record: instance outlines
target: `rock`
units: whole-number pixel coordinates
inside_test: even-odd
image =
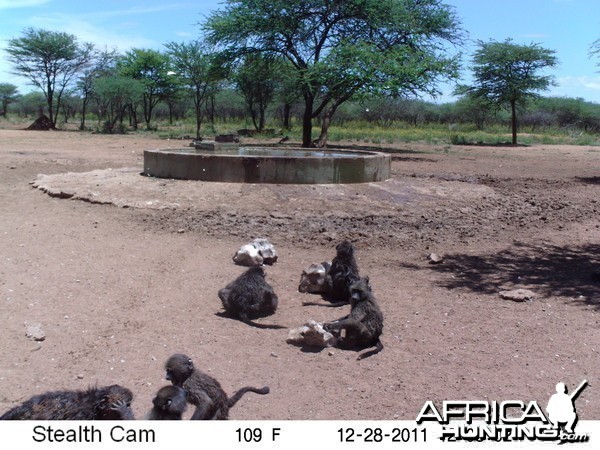
[[[273,245],[267,239],[263,238],[256,238],[251,244],[256,248],[263,259],[263,264],[271,265],[277,261],[278,257],[277,253]]]
[[[35,341],[44,341],[46,337],[45,333],[42,329],[40,324],[33,324],[29,325],[25,325],[27,326],[26,335],[29,339],[31,339]]]
[[[535,293],[529,290],[523,289],[518,289],[514,290],[508,291],[503,291],[499,292],[500,297],[504,299],[512,300],[518,302],[522,302],[530,300],[535,297]]]
[[[236,253],[233,258],[233,260],[236,264],[251,267],[259,266],[264,264],[271,265],[277,261],[278,257],[276,250],[268,240],[264,238],[257,238],[251,243],[243,245]]]
[[[438,264],[442,262],[443,261],[443,257],[440,255],[436,253],[431,253],[427,256],[427,260],[428,258],[430,264]]]
[[[258,250],[251,244],[245,244],[240,248],[234,256],[233,259],[234,262],[239,265],[251,267],[260,266],[263,264],[263,259]]]
[[[297,291],[304,293],[325,293],[328,291],[328,287],[326,283],[326,276],[331,266],[331,262],[323,262],[319,264],[311,264],[308,268],[303,270],[299,286]]]
[[[330,347],[335,345],[337,341],[335,337],[330,333],[324,330],[321,323],[319,323],[313,320],[310,320],[299,328],[291,329],[288,334],[287,342],[292,344],[313,346],[320,347]]]

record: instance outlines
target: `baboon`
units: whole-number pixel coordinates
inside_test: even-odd
[[[182,420],[182,414],[187,410],[187,402],[186,391],[181,387],[173,385],[170,385],[160,388],[153,400],[153,409],[145,416],[146,420]]]
[[[350,286],[360,278],[359,271],[354,255],[354,248],[351,242],[344,240],[336,246],[336,255],[333,259],[328,272],[326,281],[328,289],[328,296],[334,301],[340,304],[346,304],[350,302]]]
[[[371,290],[368,277],[364,277],[353,283],[350,287],[351,309],[350,314],[333,322],[325,323],[323,326],[325,330],[333,333],[338,339],[338,346],[347,349],[354,349],[361,350],[373,346],[377,347],[374,351],[363,354],[357,359],[362,359],[380,351],[384,348],[380,338],[383,328],[383,315]],[[341,335],[343,329],[345,335]]]
[[[265,280],[265,273],[262,267],[254,267],[249,269],[217,293],[221,300],[226,311],[233,317],[238,318],[247,323],[250,319],[267,316],[273,314],[276,310],[278,303],[278,298],[273,289]]]
[[[13,408],[1,416],[0,420],[134,420],[131,404],[133,397],[132,391],[119,385],[113,385],[105,387],[91,387],[84,391],[61,391],[49,392],[32,397],[19,406]]]
[[[229,399],[217,380],[195,368],[192,361],[188,356],[181,354],[174,354],[167,361],[165,365],[166,373],[166,379],[171,381],[173,385],[181,387],[186,391],[187,401],[197,407],[191,418],[193,420],[223,420],[228,418],[229,409],[235,405],[247,391],[263,395],[268,394],[270,390],[269,387],[258,388],[250,387],[244,387],[239,390]]]

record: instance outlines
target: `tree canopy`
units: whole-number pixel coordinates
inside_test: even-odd
[[[547,89],[553,81],[553,77],[549,75],[544,75],[540,73],[543,69],[556,67],[558,61],[553,50],[545,49],[536,44],[523,45],[515,44],[509,39],[503,42],[493,41],[485,42],[479,41],[479,47],[474,54],[472,61],[472,67],[474,82],[472,86],[458,86],[457,93],[464,94],[483,99],[498,106],[510,108],[512,120],[512,144],[517,145],[517,125],[516,114],[518,105],[523,105],[527,100],[537,98],[539,91]]]
[[[168,56],[155,50],[149,49],[132,49],[125,54],[118,62],[118,70],[120,75],[141,81],[145,87],[142,99],[142,103],[144,111],[144,117],[147,129],[150,129],[153,111],[157,104],[168,96],[175,87],[174,82],[175,78],[171,74],[171,66]]]
[[[213,13],[203,25],[207,38],[232,59],[254,53],[272,54],[287,59],[294,69],[293,75],[304,100],[302,145],[306,147],[312,145],[312,120],[323,113],[321,136],[316,145],[325,146],[327,127],[338,106],[352,98],[382,95],[395,96],[423,93],[436,93],[435,83],[443,79],[456,77],[458,68],[458,56],[447,56],[447,43],[458,43],[462,33],[454,9],[437,0],[229,0],[224,9]]]
[[[200,41],[196,40],[188,43],[183,43],[169,42],[166,46],[176,76],[184,87],[191,92],[193,101],[196,118],[196,139],[200,139],[201,135],[200,131],[204,115],[204,108],[209,97],[214,94],[217,88],[217,82],[223,76],[215,61],[215,54]]]
[[[20,97],[17,86],[13,85],[9,83],[0,83],[0,116],[6,117],[7,110],[9,104],[16,102]]]
[[[9,40],[6,50],[8,54],[7,59],[14,65],[13,70],[14,74],[26,77],[33,85],[41,89],[47,100],[50,121],[55,127],[62,95],[65,89],[74,79],[75,75],[81,71],[89,62],[91,58],[93,47],[91,43],[78,44],[76,36],[70,34],[42,29],[27,28],[23,33],[22,37]]]

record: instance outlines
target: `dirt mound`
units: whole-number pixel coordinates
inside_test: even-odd
[[[38,130],[42,131],[55,130],[56,128],[52,122],[46,115],[42,115],[31,124],[27,129],[28,130]]]

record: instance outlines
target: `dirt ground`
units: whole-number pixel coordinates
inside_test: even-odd
[[[229,394],[246,385],[272,387],[269,396],[247,395],[231,410],[231,419],[415,419],[426,400],[537,400],[544,408],[560,380],[572,389],[586,378],[590,384],[575,401],[580,420],[600,419],[600,148],[559,146],[502,147],[395,145],[390,181],[355,185],[249,185],[154,179],[141,176],[144,149],[184,146],[188,142],[160,140],[139,135],[107,136],[73,132],[47,132],[0,129],[0,413],[40,392],[119,383],[134,391],[134,411],[139,418],[149,409],[154,392],[165,383],[163,364],[174,351],[188,353],[199,368],[217,378]],[[368,275],[385,316],[382,352],[358,362],[356,352],[333,349],[309,351],[286,343],[287,331],[311,319],[326,321],[347,314],[348,307],[303,306],[302,301],[318,301],[320,297],[297,292],[302,268],[333,258],[335,245],[344,238],[354,242],[361,274]],[[259,329],[222,316],[217,291],[246,269],[231,262],[236,249],[256,237],[267,237],[276,247],[280,259],[265,271],[280,300],[276,314],[257,322],[280,325],[286,329]],[[520,303],[500,298],[499,291],[515,288],[532,289],[535,299]],[[46,338],[39,343],[26,336],[27,326],[38,323]],[[443,262],[432,266],[426,258],[431,251],[445,256]]]

